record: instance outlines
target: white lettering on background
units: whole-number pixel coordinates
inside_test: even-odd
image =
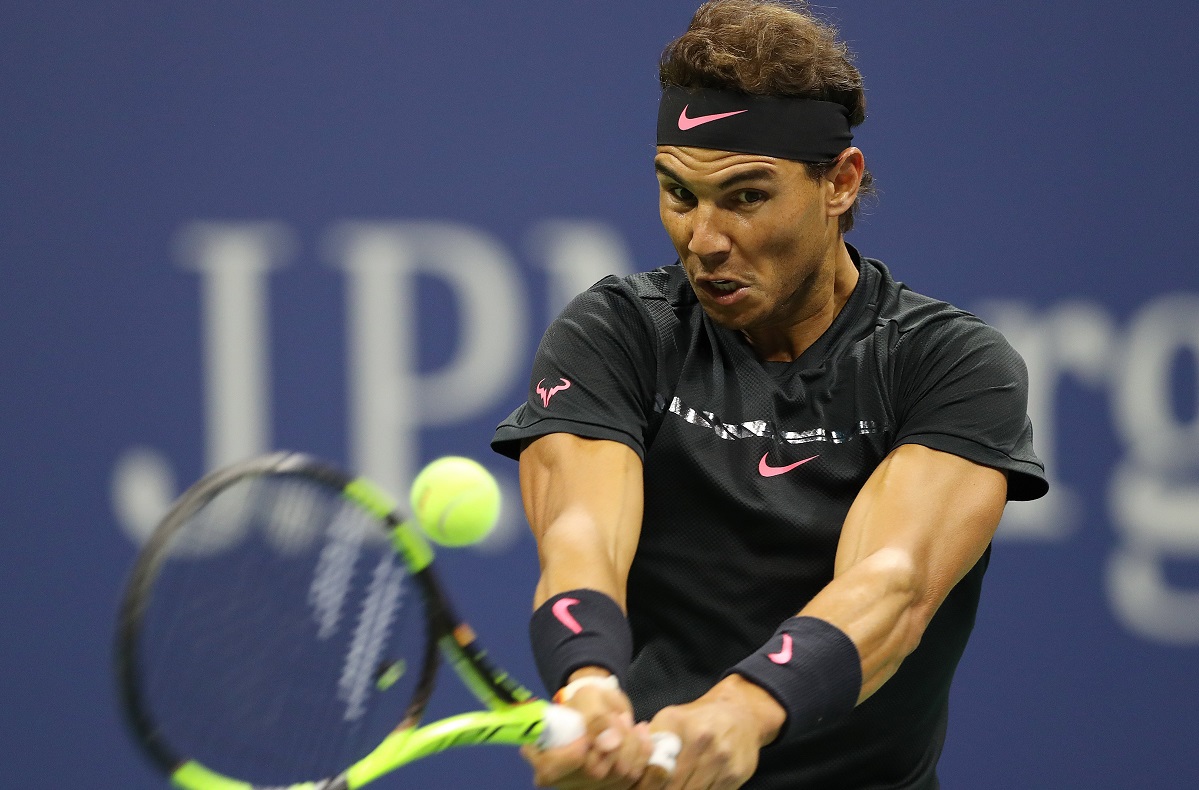
[[[1051,491],[1044,497],[1030,502],[1009,502],[1000,529],[999,537],[1038,540],[1057,540],[1067,537],[1081,526],[1082,509],[1076,492],[1059,478],[1057,407],[1055,398],[1063,378],[1069,376],[1082,385],[1097,389],[1104,387],[1113,368],[1112,358],[1116,334],[1112,320],[1100,306],[1089,303],[1074,302],[1057,305],[1040,314],[1020,302],[995,302],[984,303],[978,314],[1002,332],[1024,359],[1029,373],[1028,412],[1034,428],[1034,445],[1038,455],[1045,463]]]
[[[1115,387],[1114,418],[1120,437],[1129,452],[1116,468],[1109,491],[1110,514],[1120,540],[1111,557],[1107,573],[1108,590],[1116,616],[1131,630],[1162,642],[1199,644],[1199,590],[1178,588],[1169,581],[1163,566],[1168,561],[1199,562],[1199,419],[1194,418],[1195,404],[1190,404],[1190,420],[1180,417],[1174,405],[1173,365],[1180,355],[1189,355],[1192,363],[1199,362],[1199,296],[1182,293],[1167,295],[1144,307],[1133,317],[1122,357],[1123,365]]]
[[[271,445],[270,421],[269,343],[266,278],[293,252],[292,237],[286,227],[273,223],[222,224],[198,222],[184,227],[176,238],[176,254],[181,266],[200,272],[206,431],[206,468],[211,469],[267,451]],[[119,523],[139,542],[147,538],[176,495],[173,467],[167,458],[154,448],[136,447],[125,452],[115,466],[112,481],[114,507]]]
[[[534,259],[549,275],[545,314],[547,321],[556,317],[574,297],[608,275],[621,276],[632,272],[633,268],[622,236],[611,226],[597,222],[562,220],[546,220],[535,226],[529,234],[529,245]]]
[[[418,429],[468,419],[493,405],[511,386],[526,364],[523,355],[528,335],[528,306],[517,267],[500,243],[480,231],[450,223],[344,223],[331,233],[326,247],[337,265],[347,273],[347,309],[349,325],[348,371],[350,394],[350,458],[354,468],[391,491],[405,491],[416,472]],[[422,375],[417,371],[417,345],[421,336],[415,294],[417,272],[438,277],[451,287],[459,303],[460,339],[454,358],[439,369]]]

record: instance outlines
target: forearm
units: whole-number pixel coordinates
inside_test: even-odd
[[[858,649],[862,673],[862,685],[859,703],[875,693],[897,670],[900,664],[917,646],[933,611],[921,594],[914,563],[907,555],[897,549],[882,549],[867,557],[835,578],[798,613],[823,620],[843,631]]]
[[[797,706],[791,713],[847,711],[882,688],[917,645],[942,601],[985,551],[1002,513],[1007,483],[1002,473],[954,456],[907,444],[893,452],[875,472],[857,497],[843,525],[833,579],[797,613],[805,621],[783,625],[795,628],[793,672],[780,676],[778,686],[787,689],[775,699],[794,697]],[[838,680],[836,697],[804,699],[804,671]],[[774,665],[761,657],[758,664],[760,678],[770,684]],[[778,638],[759,653],[768,659],[770,651],[780,651]],[[801,646],[801,638],[816,640]],[[828,627],[810,629],[817,622]]]
[[[528,522],[537,541],[541,571],[534,597],[534,612],[530,630],[539,670],[549,691],[556,690],[583,668],[601,667],[621,677],[631,658],[632,643],[624,608],[626,579],[640,534],[642,491],[640,458],[628,447],[616,442],[586,439],[566,434],[552,434],[537,439],[523,449],[520,461],[521,488]]]
[[[870,556],[837,577],[794,618],[789,618],[761,649],[736,665],[728,674],[693,704],[665,710],[655,720],[655,727],[685,734],[684,740],[707,736],[710,744],[720,744],[734,734],[746,749],[756,750],[780,738],[798,737],[823,723],[848,714],[854,706],[883,685],[914,646],[911,635],[922,630],[914,585],[900,553],[889,550]]]
[[[554,595],[571,589],[588,588],[603,592],[624,607],[626,569],[621,567],[602,528],[591,515],[580,509],[572,509],[562,513],[539,531],[538,548],[541,570],[534,597],[534,606],[539,606]]]
[[[804,607],[801,614],[821,619],[844,631],[857,648],[861,659],[862,687],[859,702],[869,697],[894,675],[903,660],[918,646],[926,627],[950,591],[979,560],[990,541],[999,522],[1006,497],[1006,477],[1001,472],[949,454],[912,444],[897,447],[877,468],[858,495],[843,524],[833,580]]]
[[[528,520],[538,546],[541,573],[533,604],[538,605],[559,592],[580,588],[594,589],[609,595],[623,607],[625,599],[625,582],[639,538],[642,512],[642,469],[640,459],[630,448],[614,442],[584,439],[556,433],[536,440],[522,451],[520,471],[522,493]]]

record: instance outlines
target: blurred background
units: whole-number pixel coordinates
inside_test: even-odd
[[[654,267],[674,260],[657,219],[652,162],[658,52],[689,22],[694,0],[582,2],[123,3],[47,1],[0,6],[0,608],[0,755],[7,787],[152,789],[165,786],[132,746],[115,707],[110,660],[114,608],[136,547],[175,494],[210,467],[275,447],[309,451],[368,474],[399,493],[422,463],[449,452],[485,462],[509,489],[503,525],[484,547],[442,553],[448,581],[498,661],[534,680],[525,627],[537,563],[515,495],[516,465],[489,452],[491,430],[525,395],[531,355],[541,332],[567,299],[604,275]],[[1199,273],[1192,258],[1199,107],[1195,4],[1176,0],[969,4],[913,1],[823,6],[855,50],[868,87],[869,118],[856,137],[881,188],[850,240],[915,288],[979,313],[1005,331],[1029,363],[1038,453],[1050,464],[1052,496],[1008,511],[994,553],[975,635],[959,670],[941,773],[947,789],[1197,787],[1192,744],[1199,724]],[[483,748],[422,763],[379,786],[528,788],[528,772],[513,751]]]

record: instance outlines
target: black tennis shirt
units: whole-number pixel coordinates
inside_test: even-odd
[[[715,324],[702,310],[680,265],[601,281],[575,299],[545,333],[533,363],[529,398],[498,427],[492,445],[499,452],[516,459],[523,440],[558,432],[625,443],[644,460],[645,505],[642,533],[628,581],[628,613],[634,636],[634,657],[626,686],[641,721],[665,706],[693,700],[707,691],[728,668],[763,645],[782,621],[797,612],[833,578],[834,557],[845,515],[869,476],[889,452],[906,442],[924,445],[1008,472],[1008,499],[1036,499],[1048,490],[1043,467],[1033,451],[1025,364],[1000,333],[969,313],[918,294],[893,279],[885,265],[849,249],[861,275],[851,297],[824,335],[792,363],[762,362],[740,334]],[[989,552],[948,595],[916,649],[882,688],[847,716],[795,741],[762,749],[760,767],[747,788],[936,788],[936,764],[945,736],[950,683],[973,623]]]

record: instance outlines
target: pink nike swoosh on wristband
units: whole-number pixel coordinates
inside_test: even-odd
[[[776,467],[769,465],[767,461],[768,453],[760,459],[758,467],[759,473],[764,477],[771,477],[780,475],[790,471],[795,468],[819,457],[818,455],[807,458],[782,467]]]
[[[581,633],[583,629],[576,619],[569,613],[569,608],[575,604],[580,603],[578,599],[566,597],[568,598],[562,598],[555,602],[551,608],[551,612],[563,625],[576,634]]]
[[[714,121],[748,112],[748,110],[743,110],[700,116],[693,118],[686,117],[689,104],[683,108],[678,121],[678,128],[683,131],[686,131],[704,124]]]
[[[782,647],[779,652],[767,654],[767,658],[773,662],[780,665],[788,663],[792,657],[792,637],[785,632],[782,636]]]

